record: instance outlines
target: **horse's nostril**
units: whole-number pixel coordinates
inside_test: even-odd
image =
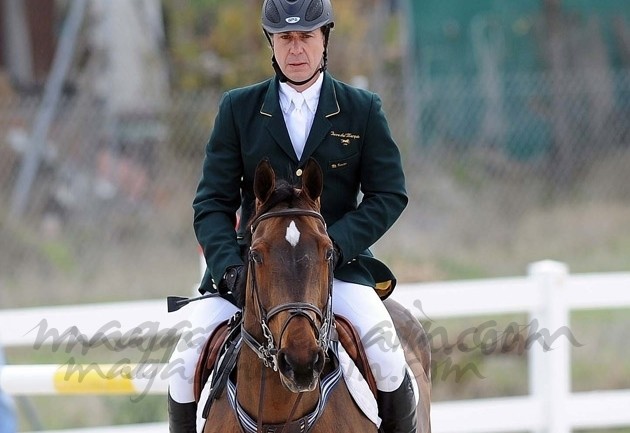
[[[286,375],[292,374],[299,375],[306,374],[310,376],[313,372],[320,373],[323,369],[325,358],[322,350],[315,352],[310,360],[305,359],[301,361],[295,359],[290,356],[290,353],[285,352],[284,350],[280,350],[277,357],[278,365],[281,372]]]
[[[280,371],[285,372],[292,370],[291,364],[288,360],[286,355],[285,354],[282,350],[278,353],[277,358],[278,364]]]
[[[279,368],[282,373],[286,375],[291,375],[300,374],[305,368],[309,364],[303,365],[297,361],[288,353],[282,350],[278,354],[277,359]]]
[[[313,370],[317,373],[321,373],[323,369],[325,361],[325,355],[323,350],[319,350],[316,354],[314,358],[312,366],[313,366]]]

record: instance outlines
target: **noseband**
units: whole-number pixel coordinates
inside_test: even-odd
[[[285,311],[289,312],[289,316],[282,326],[278,342],[281,343],[283,335],[290,321],[297,317],[305,317],[315,332],[318,342],[318,347],[326,353],[330,342],[333,318],[332,309],[333,258],[327,256],[329,273],[328,278],[328,292],[327,301],[323,312],[313,304],[304,302],[294,302],[282,304],[274,307],[267,311],[260,299],[254,264],[255,260],[250,250],[248,275],[251,280],[252,288],[260,313],[259,321],[265,342],[261,343],[243,328],[241,331],[244,341],[258,356],[265,366],[277,371],[278,367],[277,355],[280,349],[276,344],[272,333],[269,327],[270,320],[278,314]],[[320,213],[312,210],[291,208],[264,213],[257,217],[251,225],[251,231],[253,235],[260,222],[272,218],[290,216],[305,216],[317,218],[326,227],[324,219]],[[308,312],[314,313],[321,324],[319,328]]]

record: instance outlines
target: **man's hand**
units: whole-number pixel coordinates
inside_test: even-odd
[[[241,294],[245,288],[246,282],[244,275],[245,271],[244,269],[244,265],[237,265],[228,267],[218,286],[219,293],[224,294],[231,293],[237,298],[240,292]]]

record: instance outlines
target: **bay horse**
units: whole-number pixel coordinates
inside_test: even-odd
[[[331,349],[334,345],[335,319],[332,312],[333,244],[327,234],[325,221],[319,212],[323,178],[322,172],[316,161],[311,158],[303,169],[301,188],[296,187],[276,177],[270,163],[264,160],[259,163],[255,172],[254,191],[256,197],[255,214],[249,225],[249,250],[247,256],[247,283],[244,295],[238,354],[235,371],[222,391],[210,405],[203,431],[207,433],[280,433],[309,432],[316,433],[347,432],[378,433],[376,425],[365,416],[355,403],[342,377],[339,366]],[[418,432],[430,432],[430,351],[428,339],[421,325],[404,307],[392,300],[386,300],[409,364],[415,376],[420,396],[418,407]]]

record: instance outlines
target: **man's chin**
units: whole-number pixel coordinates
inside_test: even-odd
[[[316,75],[315,71],[309,71],[305,72],[303,71],[298,72],[289,72],[284,74],[292,81],[296,82],[300,82],[311,79],[315,75]]]

